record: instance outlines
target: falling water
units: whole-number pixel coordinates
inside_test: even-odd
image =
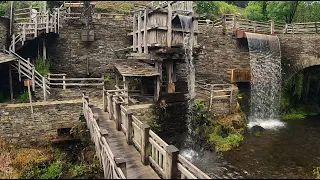
[[[185,31],[189,31],[190,32],[192,25],[192,17],[188,16],[180,15],[178,15],[180,20],[181,26],[183,30],[183,45],[185,52],[185,59],[187,68],[187,72],[188,76],[187,75],[188,85],[188,104],[187,123],[188,133],[184,143],[184,146],[189,148],[182,151],[182,155],[189,159],[191,159],[198,156],[198,155],[197,151],[193,150],[195,149],[195,139],[194,141],[195,133],[191,127],[191,123],[193,116],[192,110],[193,102],[195,95],[195,69],[193,59],[193,49],[192,45],[194,40],[190,38],[190,34],[185,32]]]
[[[284,126],[284,123],[279,121],[280,106],[281,86],[281,56],[280,45],[279,40],[277,36],[259,34],[246,32],[246,36],[247,36],[250,55],[251,77],[251,96],[250,111],[249,122],[248,127],[250,128],[256,125],[260,126],[267,129],[271,129]]]

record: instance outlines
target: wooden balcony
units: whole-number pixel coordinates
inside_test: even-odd
[[[250,82],[251,79],[250,68],[237,68],[233,69],[230,69],[231,77],[231,83],[240,82]]]

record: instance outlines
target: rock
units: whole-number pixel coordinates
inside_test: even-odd
[[[261,132],[265,129],[263,127],[256,125],[252,127],[251,130],[253,133],[260,132]]]

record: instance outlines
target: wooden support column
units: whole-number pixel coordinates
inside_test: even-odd
[[[132,123],[133,119],[132,121],[133,112],[130,110],[129,110],[126,112],[127,116],[127,129],[126,136],[127,144],[130,145],[132,144]]]
[[[167,147],[166,145],[166,151],[167,163],[166,173],[165,171],[166,178],[164,179],[176,179],[177,177],[178,171],[177,162],[178,164],[178,159],[179,149],[172,145],[168,145]]]
[[[156,76],[155,77],[155,81],[154,96],[154,102],[157,102],[158,101],[160,96],[161,83],[161,79],[162,75],[161,77],[162,67],[162,63],[161,63],[157,61],[156,63],[155,61],[155,68],[156,72],[160,73],[160,75]]]
[[[125,93],[126,96],[129,96],[128,89],[129,89],[128,86],[128,82],[125,77],[124,75],[123,77],[123,81],[124,85]],[[125,103],[128,104],[129,98],[129,97],[125,97],[124,100],[125,98]]]
[[[144,47],[144,53],[147,54],[148,54],[147,38],[147,18],[148,20],[147,16],[148,17],[147,13],[147,9],[145,9],[144,14],[144,39],[143,43]]]
[[[137,21],[136,14],[134,14],[133,19],[133,50],[134,52],[137,51],[137,46],[136,48],[137,44],[137,32],[136,34],[137,28]]]
[[[103,112],[107,112],[107,99],[105,93],[105,85],[103,85],[102,96],[103,94]]]
[[[149,136],[150,136],[149,134],[150,126],[146,124],[142,124],[141,131],[142,129],[142,133],[141,150],[141,161],[143,164],[144,165],[149,165],[149,157],[150,149]]]
[[[170,48],[172,44],[172,7],[171,3],[168,3],[168,10],[167,25],[167,46]]]
[[[13,34],[12,37],[12,49],[15,53],[15,34]]]
[[[43,43],[43,59],[45,62],[47,58],[46,47],[45,39],[43,39],[42,43],[43,41],[42,45]]]
[[[38,31],[38,22],[37,18],[38,20],[38,15],[36,15],[36,17],[34,19],[35,28],[34,33],[34,38],[36,38],[38,34],[37,35]]]
[[[173,60],[168,60],[170,61],[167,61],[167,84],[168,82],[167,87],[168,87],[167,92],[170,93],[175,92],[175,87],[173,86],[175,86],[173,82],[174,82],[173,79]]]
[[[35,91],[35,68],[36,67],[32,66],[32,90]]]
[[[11,62],[9,65],[9,79],[10,93],[11,101],[13,101],[13,94],[12,79],[11,66]]]
[[[119,87],[119,74],[117,73],[115,73],[115,76],[116,86]]]
[[[116,120],[115,118],[116,122],[116,129],[119,131],[121,131],[121,113],[120,102],[116,101],[115,104],[116,108],[115,106],[115,111],[117,112],[113,112],[116,114]]]
[[[142,39],[141,24],[142,24],[141,21],[142,23],[141,17],[141,13],[142,15],[141,10],[138,15],[138,52],[141,53],[142,53]]]
[[[112,101],[113,95],[111,93],[107,93],[107,97],[108,111],[108,115],[110,120],[113,120],[113,112]]]
[[[42,77],[43,90],[44,100],[45,102],[47,100],[46,93],[46,82],[45,77]]]

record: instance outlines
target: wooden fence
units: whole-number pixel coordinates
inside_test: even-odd
[[[212,107],[213,101],[214,99],[229,98],[230,106],[230,110],[231,110],[233,86],[232,84],[209,84],[199,81],[196,82],[196,87],[199,88],[200,92],[197,92],[206,96],[209,100],[209,104],[208,111],[212,111]]]
[[[207,20],[200,20],[199,19],[198,24],[204,26],[202,25],[218,27],[222,26],[223,28],[223,33],[230,31],[243,30],[247,32],[259,33],[266,34],[311,34],[319,33],[320,22],[312,22],[298,23],[294,23],[288,24],[284,22],[275,22],[272,20],[267,21],[269,22],[253,21],[245,19],[241,19],[239,16],[232,14],[225,14],[220,18],[214,21],[206,19]]]
[[[157,135],[151,130],[149,125],[141,122],[138,118],[133,115],[132,111],[127,108],[124,103],[115,92],[119,90],[106,90],[103,97],[104,111],[109,113],[109,120],[114,120],[116,123],[116,127],[118,131],[122,131],[126,136],[127,142],[129,145],[133,145],[137,148],[141,155],[141,160],[144,165],[150,164],[159,175],[163,178],[168,179],[177,178],[179,173],[181,175],[181,179],[189,178],[193,178],[210,179],[210,177],[196,167],[186,159],[179,154],[179,150],[173,145],[169,145],[165,142]]]
[[[66,74],[53,74],[49,73],[47,76],[48,82],[49,85],[58,86],[62,86],[64,90],[65,89],[69,86],[104,86],[104,76],[103,76],[100,78],[66,78]]]
[[[106,138],[107,132],[103,132],[100,128],[97,122],[99,116],[95,116],[89,106],[88,99],[88,97],[83,95],[83,113],[86,120],[86,123],[88,128],[90,132],[91,140],[94,142],[95,146],[96,153],[99,159],[104,171],[104,178],[109,179],[126,179],[126,168],[125,162],[124,160],[120,158],[116,158],[113,154],[107,142]],[[121,162],[123,163],[118,163]]]

